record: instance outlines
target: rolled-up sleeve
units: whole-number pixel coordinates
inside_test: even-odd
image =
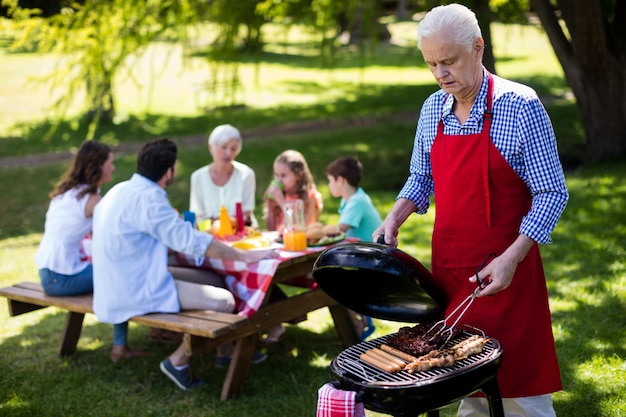
[[[557,143],[550,119],[535,91],[526,86],[494,76],[495,84],[493,106],[494,117],[490,132],[492,142],[507,162],[525,183],[529,190],[532,198],[531,208],[521,221],[519,233],[525,235],[542,244],[552,243],[551,234],[562,214],[569,198],[564,175],[557,149]],[[407,198],[415,204],[417,213],[424,214],[430,206],[430,199],[434,193],[430,154],[435,138],[439,121],[442,116],[450,116],[452,109],[452,102],[446,102],[446,94],[440,90],[429,97],[423,105],[417,126],[410,166],[409,176],[397,198]],[[448,117],[444,130],[473,134],[480,133],[483,123],[460,125],[455,117]],[[485,81],[473,108],[470,118],[481,120],[486,106],[487,82]]]
[[[524,150],[524,170],[522,176],[531,193],[532,199],[531,209],[522,220],[519,232],[542,244],[552,243],[551,234],[559,220],[566,206],[569,196],[564,175],[558,154],[556,138],[548,115],[538,99],[528,101],[526,106],[520,111],[519,126],[520,135]]]

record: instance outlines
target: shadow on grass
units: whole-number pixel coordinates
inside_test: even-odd
[[[224,123],[236,123],[237,127],[243,130],[273,127],[279,133],[282,125],[293,125],[299,122],[319,121],[345,119],[410,111],[418,112],[422,100],[415,97],[424,98],[434,91],[434,86],[371,86],[337,85],[337,91],[343,91],[340,97],[329,103],[304,106],[281,106],[270,108],[222,108],[212,109],[209,113],[185,117],[156,114],[132,115],[119,123],[101,122],[95,138],[111,145],[129,141],[140,142],[160,136],[178,137],[192,135],[207,135],[214,126]],[[4,156],[20,156],[39,153],[64,151],[78,146],[86,136],[89,128],[90,118],[85,117],[74,120],[48,121],[37,123],[14,125],[13,130],[24,132],[18,137],[0,138],[0,153]],[[328,87],[313,83],[293,83],[285,87],[309,93],[328,89]],[[54,126],[54,134],[49,136]]]
[[[354,45],[340,45],[336,46],[332,55],[321,55],[320,43],[314,42],[299,42],[295,47],[293,43],[273,40],[271,45],[266,45],[262,51],[256,52],[247,52],[243,50],[236,50],[231,53],[231,58],[225,57],[223,51],[199,48],[190,53],[189,57],[200,58],[206,58],[214,62],[265,64],[291,66],[295,68],[302,68],[326,70],[339,69],[355,69],[371,67],[384,67],[427,68],[421,52],[417,47],[417,43],[404,45],[386,42],[368,42],[361,47]],[[524,61],[529,58],[504,55],[497,57],[497,63],[508,63],[516,61]]]
[[[619,276],[624,273],[624,260],[626,256],[626,224],[623,220],[623,214],[626,210],[626,178],[623,174],[623,163],[617,162],[594,167],[588,167],[568,175],[568,186],[570,193],[570,201],[553,235],[554,244],[541,248],[548,276],[548,285],[551,297],[559,307],[551,312],[556,328],[556,344],[562,371],[566,396],[557,402],[562,415],[580,415],[579,410],[585,410],[584,415],[609,415],[605,412],[623,395],[624,379],[616,376],[623,372],[623,360],[626,356],[626,335],[623,330],[626,326],[626,300],[619,292]],[[597,373],[602,368],[602,375]]]
[[[117,145],[123,142],[140,142],[160,136],[177,137],[195,135],[207,135],[213,127],[219,124],[236,122],[238,128],[245,130],[274,127],[279,133],[282,126],[317,121],[321,124],[329,120],[363,118],[412,112],[416,123],[423,100],[437,89],[435,84],[417,85],[362,85],[337,83],[329,87],[327,83],[307,82],[287,82],[284,87],[289,90],[309,94],[337,89],[336,97],[328,102],[304,106],[280,106],[269,108],[244,107],[240,108],[216,108],[205,114],[184,117],[159,114],[132,114],[117,122],[101,122],[94,137],[110,145]],[[0,138],[0,154],[4,156],[21,156],[40,153],[66,151],[76,147],[87,137],[91,120],[88,116],[75,119],[56,121],[50,120],[13,126],[10,130],[21,132],[19,137]],[[548,112],[552,115],[562,151],[573,148],[571,160],[579,157],[582,128],[575,106],[571,101],[553,100],[547,104]],[[559,97],[563,88],[563,80],[553,77],[536,77],[521,81],[531,85],[544,95]]]
[[[626,223],[623,215],[626,211],[626,178],[623,173],[623,162],[618,161],[601,165],[585,167],[568,175],[568,188],[570,195],[570,200],[553,234],[555,247],[547,246],[541,250],[546,262],[555,265],[561,280],[579,280],[597,276],[611,276],[619,269],[618,262],[623,262],[626,249]],[[601,279],[586,283],[594,292],[605,289],[606,282]]]
[[[176,346],[152,341],[148,338],[148,327],[131,325],[129,335],[130,346],[150,352],[147,357],[113,363],[109,359],[113,326],[100,323],[84,325],[77,353],[71,358],[56,358],[56,350],[66,314],[60,312],[45,315],[35,324],[26,326],[20,334],[5,339],[0,346],[0,363],[3,370],[0,380],[0,414],[13,417],[24,416],[90,415],[95,416],[122,415],[160,416],[181,415],[244,416],[308,415],[315,409],[318,388],[332,379],[327,363],[342,350],[333,328],[326,328],[318,333],[296,326],[287,326],[287,338],[280,343],[267,348],[268,358],[265,362],[251,367],[242,396],[222,403],[219,398],[227,370],[215,367],[215,350],[192,356],[191,364],[195,372],[208,382],[206,386],[185,394],[160,372],[157,364],[175,350]]]
[[[195,50],[189,57],[205,57],[213,61],[232,62],[239,62],[257,64],[285,65],[300,68],[325,70],[340,69],[353,69],[364,68],[368,66],[389,67],[412,67],[419,66],[426,67],[420,51],[414,46],[403,46],[386,43],[378,43],[371,47],[366,47],[361,51],[355,45],[338,46],[332,56],[321,56],[319,44],[311,43],[299,43],[296,50],[289,43],[273,43],[271,49],[266,49],[258,53],[249,53],[241,51],[234,52],[232,60],[224,59],[223,52],[204,49]],[[287,52],[290,48],[293,52]]]

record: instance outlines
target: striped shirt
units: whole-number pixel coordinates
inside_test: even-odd
[[[519,233],[525,235],[542,244],[552,243],[551,234],[564,210],[569,197],[561,164],[558,155],[555,135],[548,115],[534,90],[524,85],[494,76],[493,117],[490,134],[493,143],[507,162],[526,184],[532,196],[532,207],[521,223]],[[486,100],[488,83],[486,76],[468,118],[462,126],[452,111],[453,99],[445,100],[448,95],[443,89],[435,92],[424,103],[417,126],[410,166],[410,174],[398,197],[411,200],[417,207],[416,213],[425,214],[430,205],[430,198],[434,193],[430,153],[437,131],[438,122],[442,118],[444,125],[444,135],[460,135],[481,133],[483,125],[483,115],[486,109]]]

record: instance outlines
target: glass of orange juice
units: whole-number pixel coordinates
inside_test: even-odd
[[[286,251],[301,251],[306,250],[307,246],[306,234],[304,230],[290,230],[283,233],[284,247]]]
[[[304,205],[301,199],[286,201],[283,207],[285,222],[283,233],[284,248],[288,251],[304,251],[307,247],[306,234],[305,230],[306,230],[304,218]]]

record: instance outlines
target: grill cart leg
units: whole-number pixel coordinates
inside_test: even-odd
[[[481,391],[485,394],[488,400],[490,416],[493,417],[505,417],[502,400],[496,376],[495,376],[488,381],[481,387]]]

